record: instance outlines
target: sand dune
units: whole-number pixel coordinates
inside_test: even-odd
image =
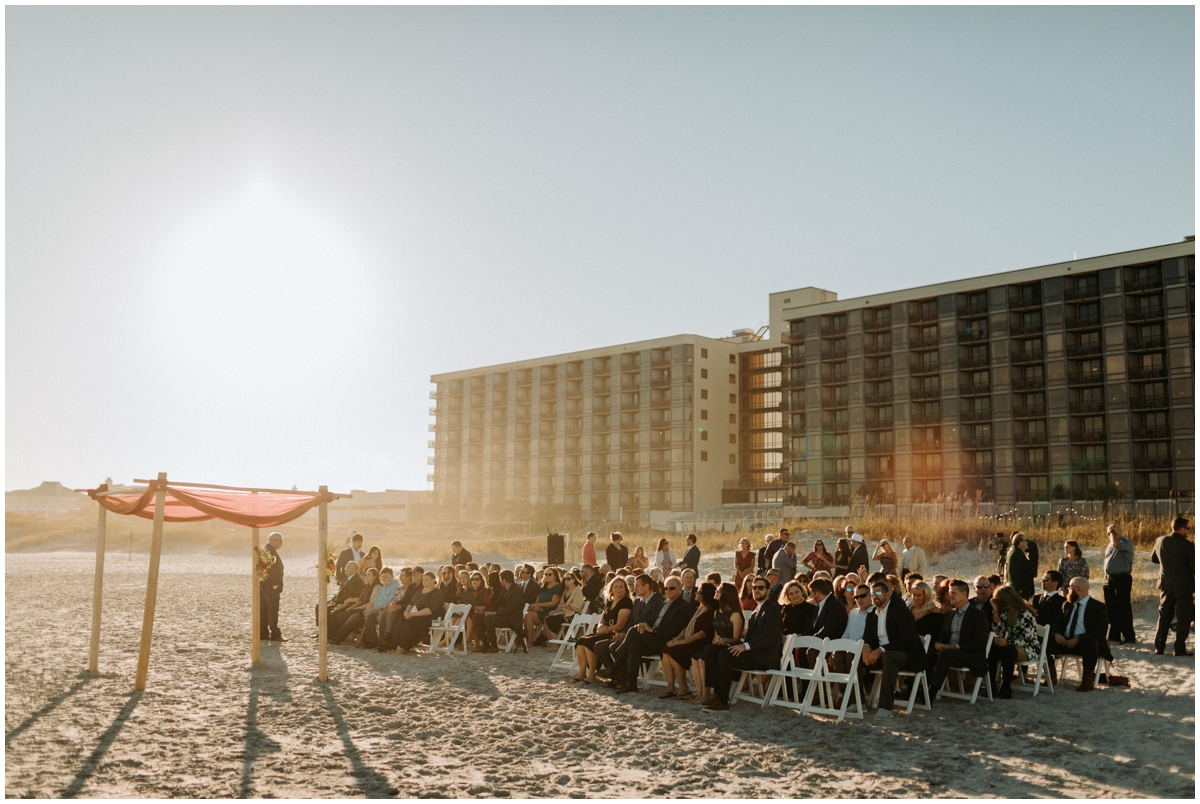
[[[148,692],[131,694],[145,582],[145,557],[109,556],[100,678],[84,678],[91,599],[91,557],[83,554],[8,554],[6,565],[6,792],[8,796],[165,797],[351,797],[355,796],[552,797],[991,797],[1189,797],[1195,793],[1194,659],[1152,656],[1147,644],[1114,650],[1133,687],[1080,694],[1066,688],[1056,694],[969,706],[962,702],[937,703],[932,713],[841,724],[742,704],[726,715],[707,715],[684,703],[659,701],[654,694],[620,696],[567,683],[563,673],[548,671],[551,653],[535,648],[529,655],[387,656],[346,647],[331,650],[331,684],[318,684],[311,622],[315,580],[300,558],[290,562],[281,625],[292,642],[265,645],[260,668],[248,668],[249,579],[237,575],[243,562],[202,556],[164,558]],[[1148,635],[1151,624],[1142,616],[1138,634]]]

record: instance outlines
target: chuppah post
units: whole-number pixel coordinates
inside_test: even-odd
[[[93,600],[92,625],[88,664],[87,671],[93,673],[98,673],[98,658],[101,620],[103,576],[106,545],[106,518],[107,510],[98,502],[99,512],[98,516],[96,557]],[[111,487],[112,479],[106,478],[106,485]]]
[[[322,496],[318,508],[318,556],[317,563],[318,585],[318,626],[319,668],[318,681],[328,682],[327,667],[327,646],[328,642],[327,625],[327,586],[328,582],[326,571],[328,550],[327,545],[327,531],[328,527],[326,495],[328,487],[321,485],[318,490]]]
[[[150,558],[141,642],[135,684],[135,691],[145,691],[146,685],[158,581],[159,566],[161,554],[167,478],[166,473],[158,473],[158,487],[156,493]]]
[[[261,615],[260,584],[258,568],[260,552],[259,529],[252,526],[252,570],[251,574],[252,588],[252,664],[257,664],[260,659],[260,621]]]

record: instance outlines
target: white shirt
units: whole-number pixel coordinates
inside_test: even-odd
[[[909,557],[913,549],[914,548],[908,548],[903,551],[902,566],[903,569],[907,570],[908,568]]]
[[[847,625],[842,638],[853,640],[859,640],[863,638],[867,613],[856,606],[853,610],[849,612]]]
[[[886,610],[887,606],[884,606],[883,610],[876,608],[877,620],[877,634],[880,648],[887,646],[888,640],[886,625]]]

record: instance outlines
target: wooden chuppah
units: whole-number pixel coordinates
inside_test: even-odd
[[[92,627],[88,666],[89,672],[98,672],[103,576],[107,512],[153,519],[150,560],[135,689],[144,690],[146,686],[156,602],[164,522],[195,522],[216,519],[252,528],[251,604],[252,614],[251,658],[253,663],[260,660],[260,582],[258,577],[259,529],[279,526],[297,519],[315,507],[318,511],[318,594],[320,603],[326,602],[328,581],[325,570],[328,553],[328,528],[327,503],[350,495],[330,493],[325,485],[315,492],[188,483],[168,482],[166,473],[160,473],[155,480],[134,479],[135,486],[111,487],[111,479],[98,488],[85,490],[99,505]],[[326,606],[318,604],[319,636],[319,681],[327,681],[327,633]]]

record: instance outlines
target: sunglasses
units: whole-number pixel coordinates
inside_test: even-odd
[[[887,592],[879,591],[874,591],[870,593],[872,597],[879,597],[884,596],[888,594]]]
[[[986,584],[982,584],[984,585],[975,585],[974,589],[986,589],[990,588],[990,585]]]
[[[870,596],[866,593],[862,593],[864,594],[855,594],[854,597],[856,599],[863,599],[868,597]]]
[[[765,585],[754,585],[753,588],[755,590],[769,590],[770,587]]]

